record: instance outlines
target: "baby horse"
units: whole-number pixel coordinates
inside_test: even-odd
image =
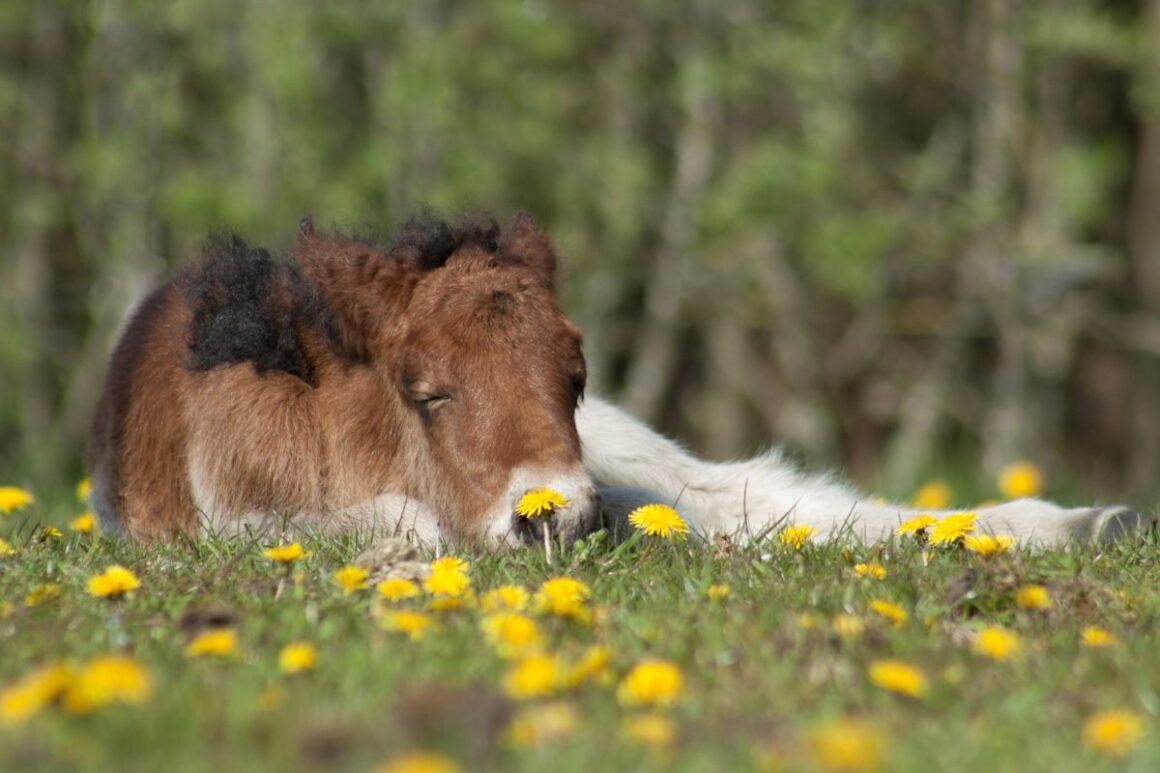
[[[423,542],[510,544],[538,539],[537,526],[512,514],[516,502],[530,489],[549,486],[568,500],[551,515],[551,533],[571,540],[650,501],[675,504],[696,532],[762,535],[781,522],[811,525],[825,538],[845,533],[867,540],[885,539],[899,522],[916,514],[905,507],[874,502],[828,477],[802,476],[773,453],[738,463],[700,461],[618,409],[584,393],[585,369],[579,330],[565,318],[555,297],[556,254],[550,242],[523,214],[504,232],[493,221],[452,227],[436,220],[413,221],[388,247],[363,239],[320,234],[304,220],[293,256],[284,262],[233,237],[210,242],[203,260],[142,300],[114,351],[92,428],[88,455],[94,506],[106,531],[143,539],[168,539],[180,534],[227,533],[277,521],[321,530],[404,534]],[[1150,525],[1152,518],[1117,507],[1064,508],[1038,500],[1021,500],[978,510],[979,530],[1010,534],[1041,545],[1117,536]]]

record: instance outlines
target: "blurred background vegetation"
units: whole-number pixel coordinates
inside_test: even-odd
[[[533,213],[565,254],[564,303],[586,334],[592,386],[710,457],[740,455],[779,441],[815,466],[839,464],[860,482],[898,492],[959,459],[989,474],[1013,458],[1030,457],[1083,495],[1122,499],[1154,496],[1160,447],[1160,0],[889,0],[833,3],[810,0],[347,2],[193,0],[163,3],[2,1],[0,21],[0,482],[40,487],[76,479],[89,417],[115,335],[135,299],[196,255],[206,233],[226,227],[277,250],[289,247],[302,215],[323,224],[395,226],[424,204],[446,213],[489,211],[505,221],[519,208]]]

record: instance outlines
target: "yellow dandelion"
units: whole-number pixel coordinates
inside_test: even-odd
[[[1085,745],[1093,749],[1111,756],[1122,757],[1127,755],[1137,744],[1144,731],[1143,717],[1130,709],[1115,709],[1101,712],[1092,716],[1085,722],[1083,736]]]
[[[63,537],[63,533],[58,528],[52,527],[46,527],[42,529],[40,537],[41,541],[46,541],[52,539],[60,539]]]
[[[420,641],[433,626],[433,620],[429,615],[419,612],[405,610],[388,612],[381,617],[381,624],[384,629],[405,634],[413,641]]]
[[[898,660],[877,660],[870,665],[869,672],[870,681],[875,685],[885,690],[916,698],[921,698],[927,690],[927,681],[922,671],[911,664]]]
[[[810,734],[809,743],[812,755],[818,764],[828,770],[867,773],[878,769],[885,755],[886,745],[884,737],[864,721],[851,718],[841,718],[815,728]]]
[[[574,706],[565,702],[553,702],[525,709],[515,716],[505,732],[506,741],[511,745],[524,748],[545,745],[561,741],[574,735],[580,725],[580,715]]]
[[[459,773],[462,769],[455,761],[438,753],[423,751],[415,751],[398,756],[377,767],[374,773]]]
[[[863,620],[858,616],[847,614],[839,614],[834,617],[831,622],[831,626],[833,630],[842,640],[851,641],[860,637],[864,630],[865,624]]]
[[[469,563],[462,559],[454,557],[444,557],[431,562],[431,572],[425,580],[424,585],[425,589],[428,593],[456,597],[464,595],[470,590]]]
[[[604,685],[611,681],[612,673],[610,666],[612,653],[608,647],[597,644],[587,648],[576,663],[569,667],[564,675],[563,680],[565,686],[572,689],[588,682]]]
[[[7,540],[0,538],[0,557],[15,555],[17,552]]]
[[[589,586],[582,581],[569,577],[555,577],[544,582],[534,598],[534,609],[541,614],[545,613],[574,620],[585,624],[591,620],[591,612],[586,606],[591,594]]]
[[[913,534],[917,537],[925,535],[925,530],[937,522],[937,519],[924,512],[914,518],[906,521],[901,524],[896,528],[895,533],[900,536],[908,534]]]
[[[875,599],[870,602],[870,608],[878,615],[888,620],[896,627],[900,627],[908,618],[908,614],[906,610],[897,604],[883,599]]]
[[[803,546],[817,531],[814,527],[806,525],[792,525],[782,529],[779,535],[779,539],[782,545],[790,547],[794,550],[800,550]]]
[[[317,651],[313,644],[306,642],[293,642],[283,647],[279,654],[279,669],[286,674],[295,674],[313,670],[317,660]]]
[[[68,528],[72,531],[83,534],[92,534],[96,529],[96,520],[94,516],[91,512],[86,512],[68,522]]]
[[[75,489],[75,493],[77,500],[83,504],[88,503],[91,495],[91,481],[89,477],[85,477],[78,482]]]
[[[1018,635],[1013,632],[997,626],[989,626],[978,632],[972,646],[974,651],[978,654],[997,661],[1007,661],[1016,657],[1021,653],[1022,643]]]
[[[686,536],[689,531],[688,525],[674,508],[661,504],[649,504],[637,508],[631,512],[628,518],[629,522],[638,530],[649,536],[657,536],[667,539],[680,539]]]
[[[184,654],[188,657],[201,657],[206,656],[223,657],[231,655],[236,651],[238,644],[236,632],[230,628],[215,628],[197,635],[184,647]]]
[[[974,531],[976,516],[975,512],[963,512],[946,516],[933,525],[929,534],[929,541],[931,545],[952,544],[963,538]]]
[[[558,492],[549,488],[538,488],[529,491],[522,496],[515,509],[517,515],[526,518],[531,518],[549,515],[554,511],[566,507],[569,503],[568,499]]]
[[[731,592],[730,587],[726,584],[711,584],[706,590],[706,596],[710,601],[715,601],[727,598]]]
[[[941,510],[950,506],[952,495],[950,487],[944,481],[937,480],[926,483],[918,489],[912,500],[913,507],[920,509]]]
[[[523,611],[527,609],[530,599],[530,594],[524,587],[513,585],[504,585],[489,591],[480,598],[480,607],[485,612],[494,612],[506,610],[515,611]]]
[[[505,611],[491,614],[483,618],[480,625],[486,639],[501,658],[518,658],[539,650],[543,644],[543,637],[534,620],[519,612]]]
[[[336,571],[333,577],[334,583],[343,589],[344,593],[348,595],[356,592],[365,588],[369,572],[367,569],[351,565],[347,565]]]
[[[854,565],[853,570],[859,577],[880,580],[884,578],[887,573],[884,567],[877,563],[859,563]]]
[[[131,570],[119,565],[110,565],[104,572],[89,579],[87,585],[87,590],[90,595],[103,598],[118,598],[137,589],[140,585],[138,578]]]
[[[376,588],[380,596],[387,601],[396,601],[417,596],[421,592],[419,587],[413,580],[402,578],[390,578],[377,584]]]
[[[1096,626],[1086,626],[1081,632],[1080,639],[1082,644],[1087,647],[1094,648],[1101,648],[1114,646],[1118,643],[1117,639],[1111,632],[1103,628]]]
[[[551,696],[563,682],[559,661],[552,655],[538,653],[525,656],[516,661],[503,677],[503,686],[506,693],[515,700],[527,700]]]
[[[289,564],[310,556],[297,541],[289,544],[280,545],[268,548],[262,551],[262,555],[271,560],[280,563]]]
[[[430,611],[442,613],[458,611],[474,606],[474,596],[470,592],[460,596],[450,596],[438,595],[429,600],[425,607]]]
[[[628,741],[655,748],[665,748],[672,744],[676,736],[676,724],[669,718],[659,713],[652,712],[625,717],[622,721],[620,729],[622,737]]]
[[[0,514],[6,515],[35,503],[35,499],[32,494],[20,488],[8,486],[0,487]]]
[[[1044,477],[1040,468],[1028,461],[1018,461],[1008,465],[1001,470],[998,477],[998,488],[1006,500],[1038,496],[1044,489]]]
[[[643,661],[634,666],[622,680],[617,691],[617,698],[621,704],[629,707],[642,706],[668,707],[678,702],[682,696],[684,689],[684,678],[682,672],[675,664],[665,660],[654,659]]]
[[[36,670],[0,691],[0,725],[17,725],[25,722],[61,696],[71,683],[75,675],[72,669],[66,665],[57,663],[47,665]]]
[[[88,713],[111,704],[139,704],[149,700],[153,691],[152,680],[147,670],[134,658],[118,655],[110,655],[95,658],[87,662],[69,685],[62,698],[61,704],[66,711],[76,714]]]
[[[57,583],[46,583],[34,587],[25,598],[25,606],[30,608],[39,606],[46,602],[54,600],[61,595],[61,586]]]
[[[969,534],[963,538],[964,547],[986,558],[1003,553],[1015,542],[1014,537],[1009,535],[979,535]]]
[[[1054,607],[1054,601],[1048,589],[1041,585],[1035,584],[1028,584],[1020,588],[1017,592],[1015,600],[1016,606],[1022,609],[1037,610],[1045,610]]]

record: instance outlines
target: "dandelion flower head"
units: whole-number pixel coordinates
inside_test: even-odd
[[[304,550],[300,543],[294,542],[287,544],[268,548],[263,551],[263,555],[267,558],[276,562],[288,564],[300,560],[309,556]]]
[[[566,507],[569,503],[568,499],[558,492],[550,488],[538,488],[526,492],[517,503],[515,510],[518,515],[525,518],[533,518],[549,515],[556,510]]]
[[[526,700],[551,696],[561,684],[561,669],[558,660],[552,655],[538,653],[525,656],[516,661],[504,676],[503,685],[505,692],[514,700]]]
[[[224,657],[233,654],[237,648],[237,634],[232,628],[216,628],[201,633],[192,639],[186,646],[184,652],[187,657],[201,657],[205,656]]]
[[[1083,732],[1084,744],[1091,748],[1111,756],[1120,757],[1127,755],[1139,740],[1144,731],[1143,718],[1137,713],[1128,709],[1112,709],[1095,714],[1086,721]]]
[[[913,506],[920,509],[942,510],[950,506],[952,494],[950,487],[942,481],[937,480],[926,483],[918,489],[912,500]]]
[[[1004,553],[1014,542],[1014,537],[1009,535],[982,535],[968,534],[963,539],[964,547],[971,551],[980,555],[985,558]]]
[[[927,681],[921,670],[911,664],[898,660],[879,660],[873,662],[869,669],[869,677],[871,682],[882,689],[916,698],[922,697],[927,689]]]
[[[1096,626],[1086,626],[1081,632],[1080,638],[1083,645],[1092,648],[1101,648],[1114,646],[1117,642],[1116,637],[1109,631],[1103,628]]]
[[[14,511],[19,510],[35,502],[35,498],[28,492],[20,488],[8,486],[2,486],[0,489],[0,514],[7,515]]]
[[[313,644],[306,642],[294,642],[282,647],[279,656],[279,669],[286,674],[294,674],[309,671],[315,668],[317,657],[317,651]]]
[[[504,610],[521,611],[527,609],[530,599],[530,594],[524,587],[515,585],[504,585],[493,589],[484,594],[480,600],[481,609],[485,612],[495,612]]]
[[[807,525],[792,525],[783,529],[779,534],[779,539],[782,545],[792,548],[794,550],[800,550],[803,546],[817,531],[814,527]]]
[[[468,574],[469,562],[456,557],[443,557],[431,562],[431,572],[425,580],[424,587],[428,593],[442,595],[455,598],[463,596],[470,590],[471,582]]]
[[[688,526],[676,510],[668,505],[658,504],[647,504],[632,511],[628,517],[629,522],[638,530],[649,536],[657,536],[667,539],[679,539],[687,535],[689,531]]]
[[[152,680],[147,670],[134,658],[118,655],[109,655],[92,659],[85,665],[70,683],[62,699],[62,706],[71,713],[84,714],[110,704],[140,704],[149,699],[153,691]]]
[[[94,516],[91,512],[86,512],[68,522],[68,528],[72,531],[83,534],[90,534],[94,532],[96,528],[96,520]]]
[[[906,610],[897,604],[883,599],[875,599],[870,602],[870,608],[878,615],[888,620],[896,627],[900,627],[908,618],[908,614]]]
[[[932,545],[951,544],[956,542],[975,530],[976,513],[972,512],[963,512],[946,516],[932,526],[929,536],[929,540]]]
[[[908,534],[912,534],[917,535],[924,532],[930,526],[937,523],[937,519],[925,513],[923,513],[901,524],[896,528],[895,533],[900,536]]]
[[[345,594],[351,594],[366,587],[367,579],[369,575],[369,571],[363,568],[351,565],[347,565],[336,571],[333,578],[336,585],[342,588]]]
[[[88,594],[96,597],[109,598],[120,597],[138,588],[141,583],[132,571],[120,565],[111,565],[104,572],[89,579],[87,585]]]
[[[879,580],[883,579],[887,573],[884,567],[876,563],[859,563],[854,565],[853,570],[860,578],[869,578]]]
[[[501,657],[514,658],[533,653],[543,646],[543,637],[534,620],[522,613],[511,611],[501,611],[484,617],[480,624],[486,639]]]
[[[988,626],[980,631],[976,637],[972,647],[977,654],[998,661],[1007,661],[1019,656],[1023,644],[1017,634],[997,626]]]
[[[545,581],[535,596],[534,605],[537,612],[545,613],[586,623],[590,620],[591,615],[586,605],[591,593],[589,586],[582,581],[569,577],[557,577]]]
[[[1023,460],[1009,464],[1000,471],[998,478],[999,490],[1006,499],[1014,499],[1038,496],[1044,489],[1044,476],[1039,467],[1028,461]]]
[[[1054,600],[1046,587],[1036,584],[1029,584],[1022,587],[1017,591],[1015,601],[1018,608],[1031,610],[1045,610],[1054,607]]]
[[[680,668],[668,661],[655,659],[641,662],[631,669],[621,682],[617,691],[617,696],[620,703],[626,706],[651,706],[666,707],[674,705],[682,696],[684,689],[684,678]]]
[[[380,596],[387,601],[396,601],[417,596],[420,592],[419,586],[413,581],[409,579],[396,577],[385,580],[377,584],[376,588]]]

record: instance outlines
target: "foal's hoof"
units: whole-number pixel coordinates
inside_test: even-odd
[[[1140,539],[1157,532],[1157,518],[1155,514],[1135,511],[1121,507],[1105,509],[1095,520],[1093,534],[1097,543],[1104,544],[1127,539]]]

